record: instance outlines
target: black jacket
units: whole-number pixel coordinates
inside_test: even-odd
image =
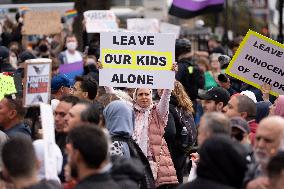
[[[196,178],[195,180],[189,183],[187,183],[179,187],[178,189],[237,189],[235,188],[221,184],[217,182],[212,181],[207,179],[201,178]]]
[[[61,185],[56,181],[52,180],[43,180],[38,183],[29,187],[23,189],[62,189]]]
[[[144,173],[144,168],[141,162],[137,159],[131,158],[132,159],[126,158],[122,158],[118,156],[112,156],[112,163],[113,165],[111,169],[111,176],[120,187],[122,189],[127,189],[129,188],[134,189],[138,189],[141,181],[143,179]]]
[[[177,112],[176,108],[178,108],[178,103],[176,97],[172,95],[170,98],[169,107],[169,113],[167,125],[165,129],[165,136],[164,136],[169,147],[170,152],[179,153],[180,153],[184,154],[184,150],[186,150],[181,147],[181,133],[183,125],[180,122],[180,118]],[[193,116],[192,115],[192,120],[189,122],[195,125]]]
[[[155,187],[154,179],[153,176],[152,171],[150,167],[149,161],[140,148],[134,141],[135,140],[131,139],[125,140],[127,139],[120,137],[116,136],[111,138],[114,141],[123,141],[127,143],[129,148],[130,154],[131,159],[126,158],[122,158],[118,156],[112,156],[112,160],[113,166],[112,171],[112,175],[115,180],[126,179],[125,184],[122,182],[120,180],[122,188],[127,188],[129,181],[127,181],[128,178],[136,183],[138,183],[140,189],[151,189]],[[135,188],[134,186],[130,188]]]
[[[30,126],[28,126],[23,123],[18,123],[20,124],[17,124],[10,128],[11,129],[4,130],[5,133],[10,137],[14,136],[20,133],[21,134],[23,134],[29,137],[31,137],[31,131],[29,127]]]
[[[86,178],[85,178],[78,183],[74,189],[96,189],[94,188],[103,189],[121,189],[119,185],[113,179],[110,174],[106,173],[102,174],[97,174],[89,176]]]
[[[204,87],[204,78],[203,74],[196,64],[191,60],[187,59],[180,59],[182,60],[178,61],[178,71],[176,74],[176,80],[177,80],[182,83],[186,91],[186,92],[192,101],[196,100],[196,99],[198,96],[198,89]]]

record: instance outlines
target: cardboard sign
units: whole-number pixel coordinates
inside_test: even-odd
[[[171,24],[163,22],[160,24],[160,33],[170,33],[175,34],[176,38],[179,38],[181,27],[176,25]]]
[[[158,33],[160,29],[159,24],[159,20],[157,19],[146,19],[138,18],[134,18],[132,19],[127,19],[127,29],[130,31],[138,32],[151,33]]]
[[[273,87],[272,88],[270,94],[277,96],[280,94],[284,94],[284,45],[277,42],[271,39],[261,35],[251,30],[249,30],[232,60],[226,70],[227,74],[251,85],[259,89],[265,82]]]
[[[32,59],[27,61],[26,61],[24,85],[24,106],[26,107],[33,106],[37,106],[41,103],[45,103],[48,104],[49,102],[50,97],[51,79],[51,60],[49,59]]]
[[[40,103],[40,106],[41,120],[43,132],[44,148],[44,158],[45,178],[48,179],[55,179],[57,176],[57,162],[56,155],[54,150],[55,140],[55,132],[54,119],[53,112],[51,106],[52,105]]]
[[[109,32],[101,33],[101,60],[103,68],[100,70],[99,79],[101,86],[126,87],[134,88],[141,87],[159,89],[173,89],[174,85],[175,73],[171,70],[175,55],[174,56],[175,46],[175,36],[171,34],[138,33]]]
[[[12,94],[17,92],[16,89],[14,81],[14,78],[13,77],[1,74],[0,75],[0,100],[6,95]]]
[[[28,11],[24,16],[24,24],[22,30],[22,34],[27,35],[47,35],[60,33],[62,29],[61,22],[61,17],[59,12],[55,11]]]
[[[88,11],[84,12],[84,16],[86,23],[86,29],[87,33],[95,33],[111,31],[116,31],[118,30],[118,26],[116,21],[116,17],[114,13],[112,11],[108,10],[107,11],[101,10],[92,11],[94,10],[90,11]]]

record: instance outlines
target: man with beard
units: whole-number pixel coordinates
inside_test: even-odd
[[[68,163],[71,169],[71,176],[78,178],[79,182],[74,189],[96,188],[105,189],[119,189],[120,187],[112,178],[109,172],[111,168],[110,160],[108,154],[108,140],[104,132],[99,128],[86,125],[82,127],[77,127],[71,130],[68,135],[68,141],[66,147],[68,155]]]
[[[221,87],[214,87],[210,89],[204,94],[201,94],[199,95],[202,100],[202,104],[203,110],[205,113],[214,112],[222,112],[223,109],[227,104],[230,99],[230,95],[228,91],[225,89]]]
[[[257,128],[254,147],[254,153],[256,164],[251,165],[244,180],[245,188],[248,189],[259,189],[257,188],[265,189],[269,189],[269,184],[267,176],[265,174],[265,170],[270,159],[276,155],[279,150],[282,141],[284,130],[284,119],[278,116],[272,116],[267,118],[266,118],[261,121],[258,128]]]
[[[61,98],[59,103],[54,112],[55,128],[56,135],[55,133],[56,141],[57,145],[59,146],[62,152],[63,154],[64,152],[64,151],[66,143],[66,134],[63,130],[67,127],[64,118],[68,113],[71,108],[78,103],[79,99],[79,98],[70,95],[68,96],[64,96]]]

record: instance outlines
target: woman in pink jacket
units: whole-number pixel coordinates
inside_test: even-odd
[[[150,164],[154,178],[156,187],[161,188],[168,188],[177,184],[178,182],[176,175],[176,171],[173,164],[166,142],[164,138],[164,129],[167,123],[169,108],[169,103],[171,92],[171,90],[165,89],[158,104],[154,104],[152,100],[152,89],[140,88],[136,89],[133,95],[134,104],[133,104],[135,115],[135,127],[134,131],[133,138],[137,143],[147,158]]]

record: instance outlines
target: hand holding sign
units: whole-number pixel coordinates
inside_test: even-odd
[[[175,38],[173,34],[162,34],[140,33],[125,33],[121,32],[117,33],[111,32],[105,32],[101,34],[101,60],[103,68],[100,71],[100,86],[121,87],[126,87],[135,88],[140,87],[162,89],[172,89],[174,86],[174,72],[171,71],[173,67]]]
[[[260,89],[263,95],[262,96],[263,100],[265,101],[269,101],[269,94],[271,90],[271,85],[270,85],[266,83],[264,83],[261,87],[261,89]]]
[[[277,96],[280,94],[284,94],[284,79],[283,81],[284,73],[283,55],[284,53],[284,45],[270,39],[255,32],[250,30],[247,34],[229,65],[226,71],[227,74],[251,85],[257,88],[261,88],[262,83],[266,83],[271,86],[270,94]]]

